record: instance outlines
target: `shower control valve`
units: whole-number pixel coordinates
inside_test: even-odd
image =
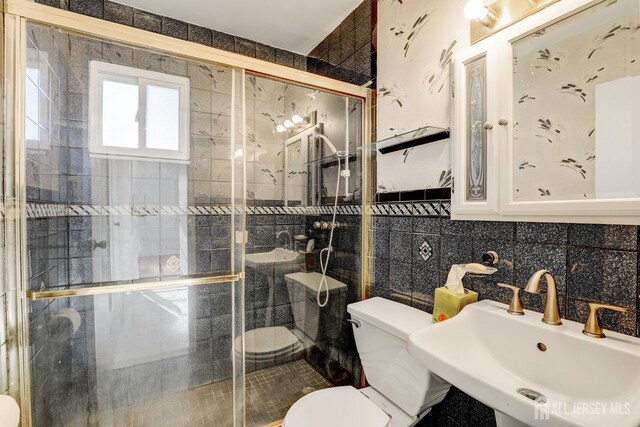
[[[336,222],[335,223],[324,221],[315,221],[313,225],[313,228],[317,230],[329,230],[332,228],[338,228],[340,227],[340,223]]]

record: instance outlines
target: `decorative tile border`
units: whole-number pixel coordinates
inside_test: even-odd
[[[233,212],[230,206],[207,206],[203,205],[181,206],[115,206],[49,204],[31,203],[26,206],[28,218],[95,216],[111,216],[118,215],[141,216],[176,215],[229,215]],[[451,205],[450,201],[420,201],[422,202],[373,204],[369,208],[369,214],[383,216],[412,216],[445,217],[450,216]],[[332,206],[309,207],[255,206],[246,206],[246,213],[252,215],[330,215],[333,210]],[[337,215],[361,215],[363,208],[359,205],[339,205]],[[242,209],[236,206],[235,213],[240,214]]]

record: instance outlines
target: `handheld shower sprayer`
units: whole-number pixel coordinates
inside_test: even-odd
[[[319,132],[314,132],[315,137],[323,141],[337,158],[338,168],[338,176],[336,180],[336,186],[331,225],[328,246],[320,251],[320,263],[322,275],[317,291],[317,296],[316,301],[319,307],[325,307],[329,300],[329,289],[326,275],[332,250],[333,250],[332,244],[335,227],[340,180],[342,169],[342,159],[347,155],[343,152],[338,151],[333,143],[326,136]],[[323,301],[321,299],[323,287],[325,291],[325,297]],[[326,258],[323,259],[323,254],[326,254]]]
[[[333,155],[335,155],[340,158],[344,157],[346,153],[337,150],[334,144],[324,135],[322,133],[316,132],[314,136],[318,138],[321,140],[328,146],[331,151]]]

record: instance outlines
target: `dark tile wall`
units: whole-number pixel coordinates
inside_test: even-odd
[[[372,79],[374,75],[371,37],[372,29],[371,7],[373,0],[365,0],[339,27],[331,37],[331,44],[327,41],[319,44],[327,48],[314,51],[313,55],[306,56],[210,29],[140,10],[107,0],[36,0],[36,2],[93,17],[169,36],[202,44],[294,68],[308,71],[340,80],[360,85]]]
[[[480,262],[483,253],[492,250],[499,254],[498,272],[490,276],[467,275],[464,280],[465,287],[477,291],[480,299],[490,299],[508,303],[511,295],[507,290],[495,286],[498,281],[524,286],[530,275],[539,269],[548,269],[556,275],[562,318],[584,323],[587,316],[587,302],[593,300],[630,307],[630,311],[624,314],[605,311],[602,315],[604,328],[630,335],[640,336],[640,304],[638,296],[640,291],[639,258],[640,230],[635,226],[505,222],[459,221],[436,217],[383,215],[374,217],[372,228],[371,260],[374,272],[371,277],[371,295],[389,298],[431,312],[435,288],[444,285],[450,265],[457,263]],[[491,410],[458,390],[452,390],[445,400],[434,409],[419,426],[463,425],[484,426],[496,425]],[[533,295],[521,292],[525,308],[543,312],[545,294]],[[426,260],[420,254],[425,241],[429,249],[426,253],[431,254]],[[407,212],[412,210],[398,209]]]
[[[377,0],[364,0],[350,15],[346,17],[338,27],[309,53],[308,70],[325,76],[362,85],[370,81],[372,82],[371,88],[376,88],[376,51],[373,33],[377,21],[376,16]]]
[[[307,361],[335,385],[350,385],[359,386],[361,369],[351,325],[346,322],[346,312],[338,310],[333,317],[324,319],[331,325],[320,326],[326,333],[316,342],[316,346],[306,355]],[[334,232],[333,249],[327,271],[328,276],[347,285],[346,298],[346,305],[361,300],[361,247],[360,243],[361,237],[360,215],[336,215],[336,222],[340,225]],[[315,239],[317,247],[323,248],[328,246],[329,232],[316,230],[312,227],[315,221],[331,222],[331,215],[307,215],[307,227],[310,238]]]

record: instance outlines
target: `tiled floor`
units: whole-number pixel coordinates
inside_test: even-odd
[[[112,411],[96,420],[86,420],[72,425],[121,426],[130,426],[177,427],[182,426],[225,427],[232,426],[233,396],[232,392],[233,384],[231,380],[226,380],[217,383],[175,394],[142,404],[122,408]],[[306,393],[327,387],[331,384],[302,359],[248,374],[246,380],[246,418],[248,427],[261,427],[282,419],[291,405]]]

